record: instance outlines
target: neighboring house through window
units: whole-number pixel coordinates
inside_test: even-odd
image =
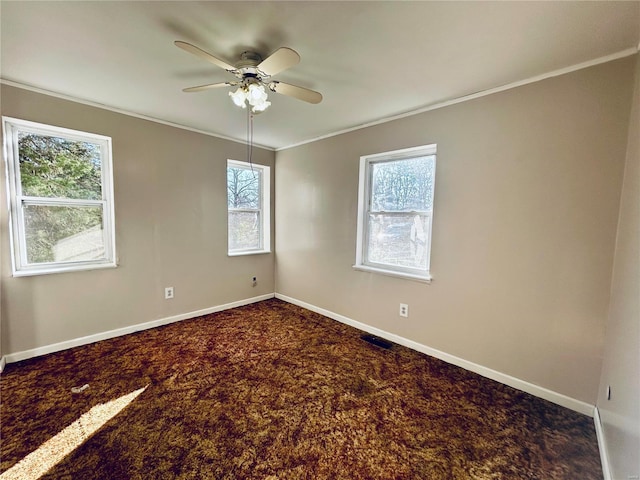
[[[111,138],[7,117],[3,117],[5,159],[7,163],[7,184],[9,193],[12,264],[14,276],[32,275],[110,267],[116,267],[115,256]]]
[[[364,270],[430,282],[430,255],[435,173],[436,144],[360,157],[360,168],[358,224],[355,269]]]
[[[228,216],[228,255],[240,255],[266,253],[270,253],[270,168],[267,166],[251,164],[232,160],[227,161],[227,194]]]

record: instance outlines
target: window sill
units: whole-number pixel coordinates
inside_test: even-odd
[[[50,267],[34,269],[22,269],[13,272],[13,277],[21,277],[45,275],[61,273],[67,273],[112,268],[116,268],[119,266],[114,262],[109,262],[105,263],[101,263],[78,265],[74,265],[54,267]]]
[[[353,265],[353,268],[356,270],[380,274],[393,277],[406,279],[429,284],[433,281],[431,276],[422,276],[414,274],[403,272],[388,270],[380,268],[373,267],[365,265]]]
[[[252,255],[266,254],[270,254],[272,252],[269,250],[255,250],[257,251],[252,251],[232,252],[228,252],[228,256],[231,257],[241,256]]]

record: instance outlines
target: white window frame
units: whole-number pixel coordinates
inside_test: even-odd
[[[114,224],[112,154],[112,142],[110,137],[3,116],[4,153],[6,164],[7,193],[10,219],[9,224],[13,276],[28,276],[116,267],[115,235]],[[68,139],[74,141],[82,141],[100,145],[101,153],[101,183],[102,199],[96,200],[23,196],[20,176],[18,132],[25,132]],[[100,206],[102,210],[102,226],[105,254],[102,259],[96,260],[37,263],[29,263],[27,259],[27,244],[25,230],[24,207],[36,205],[51,206],[93,207]]]
[[[371,201],[372,165],[376,163],[396,161],[428,156],[436,156],[437,148],[436,144],[421,146],[363,156],[360,157],[357,228],[356,259],[354,269],[429,283],[431,282],[430,263],[433,215],[433,207],[428,211],[414,212],[427,216],[425,232],[427,236],[425,248],[426,266],[425,270],[401,266],[389,265],[368,261],[368,218],[371,208]],[[434,158],[433,181],[435,185],[435,176],[436,158]],[[408,212],[397,212],[398,214],[405,214]],[[392,215],[396,212],[385,212]]]
[[[256,209],[236,208],[233,209],[229,208],[227,199],[227,250],[228,256],[238,256],[271,253],[271,243],[270,212],[271,208],[270,191],[270,167],[265,165],[259,165],[246,162],[228,159],[227,162],[227,168],[225,171],[225,184],[228,196],[227,171],[229,167],[252,169],[261,173],[260,192],[260,208]],[[231,250],[229,243],[229,211],[242,212],[259,212],[260,224],[260,243],[259,248]]]

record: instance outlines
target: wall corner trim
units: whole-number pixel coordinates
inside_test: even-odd
[[[594,422],[597,440],[604,480],[613,480],[610,467],[608,452],[606,445],[606,440],[598,408],[596,405],[593,412]]]
[[[1,365],[4,367],[4,362],[8,363],[12,363],[43,355],[60,351],[75,347],[89,344],[104,340],[129,334],[200,316],[218,312],[274,298],[275,293],[268,293],[263,295],[245,299],[190,312],[163,318],[129,326],[74,339],[69,340],[37,348],[9,354],[3,357]]]
[[[431,356],[473,372],[490,379],[572,410],[590,417],[594,416],[594,405],[570,397],[506,374],[438,350],[405,338],[368,325],[297,299],[282,294],[276,293],[276,298],[315,312],[340,322],[425,354]]]

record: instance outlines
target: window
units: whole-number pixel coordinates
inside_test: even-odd
[[[31,275],[110,267],[115,267],[115,246],[113,224],[111,149],[111,139],[108,137],[10,118],[3,117],[5,157],[7,162],[7,181],[9,194],[12,264],[14,276]]]
[[[360,157],[359,201],[356,262],[353,268],[430,282],[430,253],[435,174],[436,144]]]
[[[270,253],[270,168],[232,160],[227,161],[227,194],[228,216],[228,255],[236,255]]]

